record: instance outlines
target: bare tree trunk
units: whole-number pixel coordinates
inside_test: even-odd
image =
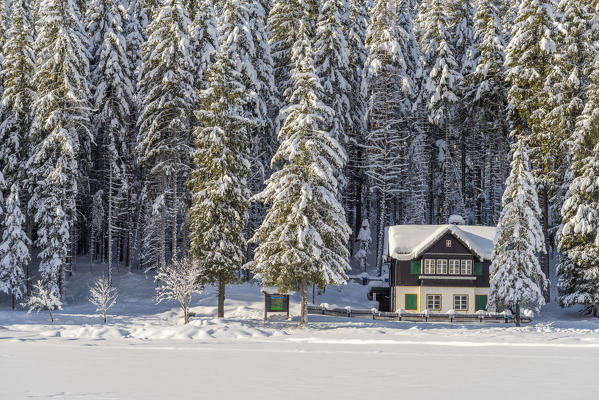
[[[32,254],[33,246],[33,240],[32,236],[33,226],[33,218],[28,215],[26,219],[26,223],[27,237],[31,239],[30,243],[28,245],[28,250],[30,255]],[[31,278],[32,270],[33,256],[31,256],[29,261],[26,267],[26,292],[28,296],[31,295]]]
[[[183,305],[184,319],[184,324],[188,324],[189,322],[189,306],[186,301]]]
[[[112,216],[113,210],[113,197],[112,193],[113,181],[112,161],[109,166],[109,170],[108,195],[108,218],[107,222],[108,238],[108,282],[109,286],[112,286],[112,262],[113,256],[112,252],[113,244],[113,220]]]
[[[514,320],[516,328],[521,326],[520,305],[519,302],[517,302],[516,305],[516,312]]]
[[[224,318],[224,311],[225,291],[226,285],[223,279],[221,277],[218,282],[218,304],[217,317],[220,318]]]
[[[384,193],[380,193],[379,204],[378,209],[379,209],[377,233],[377,260],[376,258],[377,272],[378,276],[382,276],[382,266],[384,259],[384,234],[386,218],[386,197]]]
[[[300,320],[298,326],[300,327],[304,327],[307,321],[307,282],[306,278],[302,278],[301,283],[301,303]]]
[[[16,301],[14,293],[12,295],[11,293],[12,309],[13,310],[15,310],[15,301]]]
[[[54,321],[52,310],[49,307],[48,310],[51,320],[51,323],[55,322]]]
[[[593,313],[594,317],[599,318],[599,304],[595,304],[594,306]]]
[[[550,303],[550,274],[549,270],[550,258],[550,252],[549,229],[549,203],[548,199],[549,195],[547,187],[543,191],[543,231],[545,242],[545,253],[543,256],[543,271],[547,279],[547,286],[544,291],[544,295],[546,303]]]
[[[173,194],[173,198],[172,213],[173,211],[172,220],[172,233],[171,254],[171,259],[175,259],[177,255],[177,225],[178,209],[177,211],[178,204],[178,200],[177,181],[176,174],[173,178],[172,186]]]

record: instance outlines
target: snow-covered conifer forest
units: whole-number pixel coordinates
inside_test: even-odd
[[[92,295],[103,318],[143,295],[143,284],[124,284],[113,291],[113,282],[162,273],[156,284],[160,301],[180,300],[187,323],[194,315],[192,296],[203,290],[216,296],[217,317],[224,317],[226,290],[247,295],[233,284],[251,280],[301,294],[299,325],[305,325],[308,299],[348,280],[350,271],[382,276],[386,259],[385,226],[405,224],[448,224],[451,216],[461,216],[467,225],[499,226],[493,260],[490,300],[495,306],[537,308],[550,301],[565,307],[580,305],[599,317],[599,0],[0,0],[0,304],[12,309],[26,307],[48,311],[53,321],[88,283],[90,270],[103,277]]]

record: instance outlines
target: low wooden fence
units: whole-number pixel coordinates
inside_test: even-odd
[[[409,321],[410,322],[440,322],[461,323],[465,322],[490,323],[513,323],[514,319],[513,315],[508,315],[501,313],[481,313],[473,314],[455,313],[451,314],[431,313],[384,312],[379,311],[375,309],[370,310],[366,309],[338,308],[331,309],[321,306],[308,305],[308,314],[315,315],[323,315],[341,317],[347,317],[368,318],[374,320]],[[527,323],[531,322],[531,317],[521,316],[521,323]]]

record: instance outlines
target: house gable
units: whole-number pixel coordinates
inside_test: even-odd
[[[470,255],[476,258],[478,256],[472,252],[461,239],[457,237],[453,234],[449,232],[447,232],[439,238],[428,247],[421,252],[420,259],[428,255],[450,254],[457,255]],[[449,248],[447,245],[447,241],[451,241],[451,245]]]

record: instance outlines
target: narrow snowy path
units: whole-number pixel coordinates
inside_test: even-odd
[[[16,340],[0,341],[0,399],[83,399],[122,400],[178,399],[356,399],[415,396],[426,399],[450,398],[471,399],[536,399],[543,392],[542,399],[596,399],[599,393],[596,364],[599,359],[599,347],[592,345],[575,345],[515,346],[496,344],[487,346],[476,343],[395,344],[391,342],[384,344],[344,341],[321,343],[308,339],[298,341],[281,338],[275,340],[202,344],[186,341],[72,341],[59,338],[38,341]]]

